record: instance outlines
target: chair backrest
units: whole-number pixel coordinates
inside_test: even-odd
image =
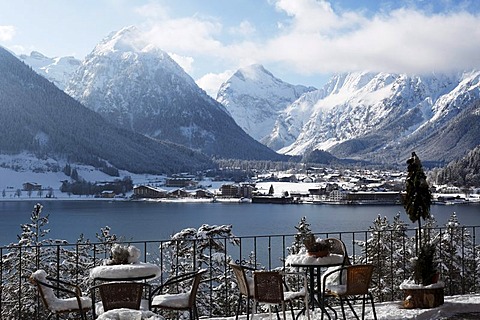
[[[112,282],[110,283],[105,283],[98,286],[99,291],[104,311],[121,308],[136,309],[136,310],[140,309],[140,305],[143,292],[143,290],[145,283],[124,282]]]
[[[272,271],[255,271],[253,275],[254,282],[255,298],[258,302],[276,304],[284,302],[283,280],[283,276],[280,272]]]
[[[194,279],[193,277],[192,287],[190,292],[189,301],[189,306],[191,307],[195,304],[197,292],[201,281],[202,276],[208,271],[205,269],[199,269],[195,274]]]
[[[250,288],[248,284],[247,275],[246,275],[244,267],[241,266],[232,262],[232,263],[229,264],[233,271],[235,275],[239,289],[240,293],[248,297],[249,297],[253,296],[254,292],[250,292]]]
[[[330,253],[335,254],[343,255],[344,258],[343,263],[344,266],[349,265],[351,264],[348,255],[347,250],[345,244],[342,240],[335,238],[328,238],[324,240],[327,241],[330,245]]]
[[[347,287],[345,295],[356,295],[367,294],[371,282],[374,266],[366,264],[362,264],[358,265],[352,265],[347,267]]]

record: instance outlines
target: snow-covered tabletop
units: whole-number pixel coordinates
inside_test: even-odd
[[[104,313],[97,317],[97,320],[163,320],[165,318],[150,311],[135,310],[122,308],[120,309],[116,309],[110,310]]]
[[[305,253],[296,254],[287,256],[286,261],[286,265],[291,266],[334,266],[342,264],[344,259],[343,255],[335,254],[329,254],[328,256],[316,258]]]
[[[90,270],[90,279],[117,280],[121,279],[125,280],[129,279],[136,280],[140,280],[144,279],[151,280],[159,277],[161,273],[161,270],[159,266],[149,263],[145,263],[140,262],[136,263],[127,264],[109,265],[103,265],[95,267]]]

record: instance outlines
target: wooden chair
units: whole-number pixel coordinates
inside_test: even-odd
[[[87,320],[86,314],[92,305],[92,301],[90,298],[82,296],[80,288],[76,285],[69,282],[48,277],[46,272],[40,269],[32,273],[30,277],[30,282],[36,286],[42,301],[46,308],[50,312],[47,318],[47,320],[51,318],[54,315],[74,313],[79,313],[82,320]],[[56,293],[67,296],[64,298],[57,297]]]
[[[239,265],[232,262],[229,264],[232,269],[235,275],[237,283],[239,290],[239,297],[237,305],[236,320],[237,320],[239,315],[243,300],[244,296],[246,299],[246,308],[247,320],[249,320],[250,308],[250,304],[254,299],[254,286],[253,277],[247,275],[248,270],[252,272],[256,270],[250,267]]]
[[[376,320],[377,320],[373,296],[369,290],[371,282],[374,266],[367,264],[361,264],[355,265],[346,266],[334,271],[324,274],[323,289],[325,299],[332,298],[337,298],[340,300],[343,318],[347,319],[345,314],[344,301],[347,302],[356,319],[359,319],[357,314],[354,309],[350,301],[362,300],[362,319],[365,319],[365,305],[367,300],[370,300],[374,318]],[[326,278],[336,272],[340,272],[345,270],[347,277],[346,284],[334,285],[330,285],[330,287],[326,287]]]
[[[283,314],[283,319],[286,319],[286,315],[285,304],[288,303],[291,311],[292,319],[295,319],[295,315],[292,302],[296,299],[300,299],[304,301],[308,319],[309,319],[308,302],[306,282],[305,278],[303,290],[297,291],[290,291],[286,285],[284,279],[285,273],[277,271],[256,271],[253,273],[254,287],[254,298],[256,302],[261,303],[268,304],[271,312],[271,306],[274,305],[276,310],[277,316],[279,319],[278,305],[281,305]],[[302,273],[295,273],[298,275],[305,275]]]
[[[201,277],[206,273],[207,269],[203,269],[196,271],[187,273],[170,278],[164,283],[154,290],[153,290],[151,295],[150,306],[152,309],[183,310],[189,310],[189,320],[198,319],[198,312],[196,304],[196,296],[201,281]],[[185,284],[191,281],[191,284],[188,291],[182,292],[177,288],[186,288]],[[175,292],[176,293],[170,293],[168,289]]]

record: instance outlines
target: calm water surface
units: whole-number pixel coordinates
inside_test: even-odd
[[[232,224],[234,235],[241,236],[285,234],[295,234],[295,227],[302,217],[306,216],[314,232],[358,231],[367,230],[378,215],[386,216],[391,220],[399,211],[404,222],[409,222],[402,206],[372,206],[364,205],[352,206],[330,205],[312,205],[308,204],[294,205],[222,203],[167,203],[108,201],[53,201],[43,201],[43,214],[50,214],[47,228],[51,229],[49,237],[74,241],[83,233],[87,239],[95,240],[95,235],[102,227],[109,226],[113,233],[131,240],[158,240],[167,239],[174,233],[188,227],[197,228],[203,224],[217,225],[224,224]],[[28,223],[34,204],[39,201],[0,201],[0,246],[16,241],[16,235],[21,233],[20,223]],[[480,225],[480,205],[456,205],[442,206],[436,205],[431,208],[432,213],[436,218],[439,225],[444,225],[453,212],[456,212],[461,224],[466,225]]]

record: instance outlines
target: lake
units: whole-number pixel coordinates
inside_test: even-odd
[[[369,205],[319,205],[305,204],[293,205],[238,203],[176,203],[119,201],[69,200],[48,200],[40,202],[43,206],[43,214],[49,214],[49,238],[63,239],[73,243],[83,233],[87,239],[95,241],[95,234],[108,225],[117,236],[123,236],[128,240],[166,240],[173,234],[187,227],[197,228],[203,224],[217,225],[226,224],[233,224],[233,233],[238,236],[295,234],[295,227],[302,217],[306,216],[313,232],[366,231],[378,215],[386,216],[391,220],[399,211],[403,221],[410,222],[402,206],[388,205],[381,206]],[[34,204],[39,201],[0,201],[0,246],[16,242],[16,235],[21,233],[20,224],[28,223]],[[431,211],[440,226],[445,224],[452,213],[456,212],[461,225],[480,225],[480,205],[433,205]]]

